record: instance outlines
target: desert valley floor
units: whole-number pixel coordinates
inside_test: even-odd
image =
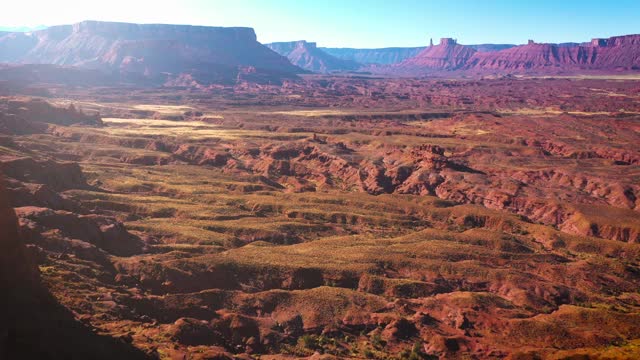
[[[637,358],[640,349],[640,80],[628,77],[521,78],[434,80],[307,76],[304,81],[277,86],[260,85],[222,86],[205,89],[62,88],[23,91],[0,98],[0,166],[28,255],[39,269],[40,281],[76,322],[100,338],[109,338],[133,358],[181,359],[367,358],[375,359],[488,358],[536,359]],[[26,320],[16,342],[34,332]],[[45,339],[46,346],[62,346]]]

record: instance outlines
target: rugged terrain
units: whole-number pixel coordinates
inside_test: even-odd
[[[1,238],[3,252],[2,265],[16,274],[7,285],[10,297],[27,290],[52,294],[47,306],[58,306],[65,320],[94,335],[82,344],[100,343],[104,356],[190,359],[259,358],[527,358],[635,358],[640,348],[640,150],[640,83],[630,77],[545,79],[431,80],[307,76],[278,85],[242,84],[203,88],[68,87],[49,83],[41,96],[32,84],[0,99],[0,167],[21,231]],[[28,329],[50,329],[43,305],[15,302],[7,305],[27,329],[7,330],[9,349],[20,349],[41,336]],[[56,358],[70,340],[54,337],[36,350],[42,358]],[[2,208],[11,230],[11,208]]]

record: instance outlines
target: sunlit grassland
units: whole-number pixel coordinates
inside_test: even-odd
[[[172,243],[184,243],[230,245],[235,240],[268,239],[275,238],[283,242],[305,239],[313,240],[334,232],[331,226],[361,232],[390,232],[401,233],[411,228],[425,227],[428,223],[408,214],[405,211],[419,212],[421,207],[429,204],[437,206],[448,206],[446,202],[435,198],[410,196],[384,196],[387,200],[381,203],[379,198],[364,194],[341,194],[337,192],[290,194],[279,191],[261,191],[248,193],[228,190],[253,183],[253,177],[224,174],[221,170],[185,165],[170,165],[158,167],[120,166],[97,164],[83,164],[85,172],[92,183],[98,180],[105,191],[74,190],[67,193],[88,206],[106,211],[131,214],[125,223],[129,228],[163,238]]]
[[[233,194],[205,183],[197,183],[192,174],[186,173],[187,181],[167,177],[174,180],[162,185],[174,190],[165,196],[152,195],[138,195],[131,199],[121,195],[107,195],[111,201],[126,203],[130,200],[135,203],[164,209],[168,207],[175,209],[176,218],[168,219],[150,215],[126,224],[133,229],[165,237],[172,243],[229,245],[236,237],[259,235],[268,237],[272,234],[295,233],[313,241],[287,246],[264,247],[261,241],[228,251],[223,255],[224,259],[250,266],[261,264],[289,267],[314,267],[359,270],[374,268],[379,260],[404,263],[420,259],[421,266],[442,270],[442,259],[459,262],[490,258],[516,247],[514,242],[499,231],[465,229],[463,219],[489,217],[485,226],[529,232],[528,243],[534,255],[538,246],[532,238],[562,238],[568,248],[594,254],[621,252],[628,245],[619,242],[573,236],[555,231],[543,226],[522,222],[515,216],[471,205],[455,206],[436,198],[405,195],[384,195],[379,197],[363,194],[313,193],[287,194],[276,191],[244,194]],[[436,225],[441,227],[452,219],[461,219],[458,223],[463,233],[452,232],[448,229],[437,230],[429,227]],[[360,234],[351,236],[335,235],[325,226],[332,223]],[[217,214],[237,214],[238,218],[219,219],[202,215],[212,209]],[[479,272],[472,262],[463,266],[465,273]],[[362,218],[352,223],[337,221],[343,215],[347,218]],[[395,232],[375,232],[376,227],[396,228]],[[208,262],[221,260],[208,257],[200,260]],[[208,193],[204,196],[192,197],[193,193]],[[535,256],[512,253],[512,257]],[[181,186],[186,186],[186,191],[181,191]]]
[[[146,119],[136,119],[104,118],[103,121],[107,124],[112,126],[103,131],[116,136],[142,136],[146,137],[163,136],[187,138],[191,141],[214,139],[233,140],[253,138],[262,139],[281,138],[286,135],[294,139],[299,139],[309,137],[312,133],[305,133],[287,134],[255,130],[232,129],[222,128],[218,125],[197,121],[177,121]]]

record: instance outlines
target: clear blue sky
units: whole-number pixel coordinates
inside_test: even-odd
[[[0,26],[28,26],[66,24],[88,19],[97,20],[148,23],[168,23],[225,26],[246,26],[255,28],[260,42],[284,41],[304,39],[317,42],[321,46],[348,47],[422,46],[428,44],[428,38],[453,37],[465,44],[488,43],[524,43],[528,39],[544,42],[586,41],[593,37],[640,33],[640,0],[599,1],[591,0],[540,0],[536,1],[502,0],[313,0],[155,0],[43,0],[39,1],[19,0],[5,6],[0,14]]]

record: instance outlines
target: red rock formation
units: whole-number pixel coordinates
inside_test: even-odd
[[[82,124],[100,126],[103,124],[98,113],[89,115],[77,110],[72,104],[65,108],[54,106],[45,101],[31,98],[2,98],[0,101],[0,134],[19,135],[45,132],[50,124],[68,125],[75,124]]]
[[[96,335],[75,320],[68,310],[60,306],[41,284],[38,269],[22,242],[15,213],[9,205],[3,184],[0,184],[0,244],[0,326],[0,359],[29,359],[33,358],[48,359],[92,358],[101,359],[125,358],[138,359],[146,358],[143,354],[123,343]]]
[[[475,49],[462,45],[457,44],[453,39],[443,38],[439,45],[428,47],[424,50],[414,57],[408,59],[397,65],[398,68],[418,68],[444,70],[456,70],[466,65],[470,58],[476,53]]]
[[[540,44],[531,40],[525,45],[503,48],[498,51],[475,51],[476,47],[459,45],[455,41],[445,38],[439,45],[425,48],[421,53],[390,68],[382,68],[374,70],[414,74],[418,75],[426,71],[443,70],[449,71],[454,70],[473,72],[493,72],[520,73],[524,72],[547,73],[553,74],[562,72],[634,70],[640,69],[640,35],[615,36],[608,39],[597,39],[587,44]]]
[[[614,70],[618,69],[631,70],[640,69],[640,35],[629,35],[603,39],[599,39],[586,45],[560,46],[556,44],[538,44],[534,42],[493,53],[476,53],[465,66],[466,69],[481,70],[500,70],[504,71],[523,70],[548,70],[552,72],[560,70]]]
[[[39,234],[54,230],[62,236],[71,239],[81,240],[91,244],[112,254],[120,256],[129,256],[142,252],[143,242],[136,236],[129,233],[122,224],[111,218],[98,215],[79,215],[66,211],[28,206],[15,209],[21,221],[21,225],[25,232],[29,233],[34,240],[39,239]]]
[[[312,42],[303,41],[283,42],[266,44],[266,46],[289,59],[291,63],[304,69],[314,72],[327,73],[337,71],[347,71],[356,70],[362,66],[354,61],[339,59],[317,48],[316,43]]]
[[[0,54],[0,61],[18,63],[35,63],[78,66],[134,74],[142,77],[164,81],[165,77],[163,73],[179,74],[184,73],[202,74],[201,79],[222,82],[235,82],[240,67],[253,67],[269,75],[275,80],[285,77],[293,77],[301,70],[257,42],[253,28],[231,28],[157,24],[145,25],[109,22],[87,21],[72,25],[53,26],[47,29],[19,35],[6,35],[0,38],[0,49],[7,49]]]
[[[74,162],[57,162],[50,160],[39,161],[29,157],[20,158],[8,157],[0,157],[0,172],[11,178],[25,182],[41,184],[45,184],[56,190],[65,190],[73,188],[86,188],[87,186],[85,178],[78,164]]]

